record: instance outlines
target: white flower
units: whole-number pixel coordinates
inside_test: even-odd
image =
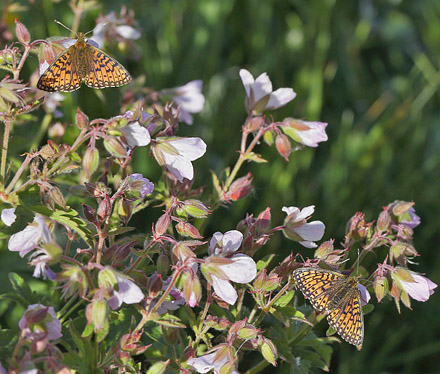
[[[201,157],[206,151],[206,145],[201,138],[158,138],[157,142],[153,148],[153,154],[160,165],[165,165],[169,171],[173,174],[175,178],[182,182],[184,177],[185,179],[192,180],[194,176],[194,170],[191,162]]]
[[[289,239],[297,241],[306,248],[314,248],[318,246],[313,242],[319,240],[324,236],[325,226],[321,221],[315,221],[308,223],[307,219],[314,213],[314,205],[303,208],[302,210],[296,207],[283,207],[282,209],[287,215],[284,222],[284,228],[283,232]]]
[[[7,209],[3,209],[1,213],[1,219],[6,226],[10,226],[14,223],[16,219],[15,208],[9,208]]]
[[[224,357],[216,361],[214,360],[217,355],[217,350],[215,352],[203,355],[197,358],[192,358],[187,361],[188,366],[189,365],[198,372],[203,374],[209,372],[207,371],[213,370],[214,374],[219,374],[221,369],[224,365],[230,361],[229,355],[224,355]],[[234,367],[230,373],[231,374],[240,374]]]
[[[238,296],[235,288],[231,285],[230,281],[237,283],[243,284],[251,282],[256,277],[256,264],[252,258],[244,254],[233,254],[240,248],[243,237],[242,233],[236,230],[232,230],[223,234],[216,232],[211,239],[208,252],[211,256],[205,259],[207,261],[201,267],[202,272],[213,287],[218,297],[231,305],[235,304]]]
[[[328,137],[325,131],[328,124],[321,122],[313,122],[298,120],[290,118],[286,118],[283,122],[283,126],[281,128],[283,132],[294,140],[300,143],[305,146],[312,147],[317,147],[319,142],[327,141]]]
[[[131,123],[126,126],[124,126],[121,130],[127,143],[130,148],[133,148],[137,146],[145,146],[149,144],[151,140],[150,133],[146,128],[142,126],[137,121]]]
[[[37,215],[34,219],[33,223],[29,224],[25,229],[12,235],[9,240],[8,245],[8,249],[11,251],[18,251],[20,256],[23,257],[38,246],[40,242],[46,243],[50,243],[52,240],[50,232],[47,226],[43,217]]]
[[[131,280],[125,277],[116,274],[118,285],[118,290],[114,290],[113,295],[109,300],[110,307],[114,310],[120,307],[122,303],[131,304],[135,304],[141,302],[145,297],[140,288]]]
[[[424,302],[428,300],[430,296],[434,293],[434,289],[438,286],[429,279],[413,272],[409,272],[413,282],[409,282],[402,279],[399,279],[400,284],[402,289],[410,295],[415,300]]]
[[[193,123],[193,119],[190,113],[198,113],[202,111],[205,102],[205,98],[201,91],[202,91],[202,80],[194,80],[182,86],[164,90],[162,92],[171,94],[174,102],[178,105],[180,105],[179,120],[183,121],[190,125]]]
[[[296,97],[296,93],[290,88],[280,88],[273,92],[272,84],[266,73],[263,73],[254,80],[252,74],[248,71],[242,68],[239,73],[246,92],[246,107],[249,113],[254,112],[260,113],[266,110],[270,110],[278,108],[285,105]]]
[[[367,304],[369,301],[371,297],[366,287],[359,283],[357,283],[357,287],[359,291],[360,295],[361,301],[362,306]]]

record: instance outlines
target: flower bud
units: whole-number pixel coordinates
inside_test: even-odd
[[[87,128],[89,124],[89,120],[88,116],[83,113],[79,108],[77,108],[77,112],[75,118],[75,122],[79,129],[80,128],[82,130]]]
[[[260,330],[255,327],[251,325],[246,325],[246,326],[238,330],[238,336],[242,339],[247,340],[256,338]]]
[[[259,235],[267,233],[267,232],[270,228],[271,218],[271,212],[270,207],[267,207],[264,211],[260,213],[255,223],[256,228]]]
[[[24,44],[28,44],[30,41],[30,34],[28,30],[23,24],[19,22],[17,18],[15,19],[16,29],[16,33],[18,40]]]
[[[262,337],[259,345],[259,349],[264,359],[270,363],[274,366],[277,366],[276,362],[277,354],[277,350],[275,346],[271,340],[266,338]]]
[[[264,117],[253,117],[251,120],[246,122],[247,130],[249,132],[255,132],[259,130],[263,124],[264,122]]]
[[[91,147],[86,149],[82,162],[84,170],[85,170],[87,176],[87,180],[89,180],[92,174],[97,170],[99,163],[99,153],[98,149],[94,147]]]
[[[381,301],[385,295],[388,290],[388,281],[386,277],[382,275],[377,275],[379,276],[376,276],[373,282],[373,286],[378,302],[382,302]]]
[[[249,193],[253,188],[251,184],[252,180],[251,173],[249,173],[244,177],[238,178],[237,180],[232,183],[225,197],[227,201],[228,200],[237,201],[247,196]]]
[[[279,277],[276,273],[270,273],[263,285],[263,287],[264,291],[268,292],[273,291],[279,287],[281,283],[281,279]]]
[[[391,218],[389,214],[388,210],[383,210],[379,215],[377,222],[377,228],[381,231],[387,231],[389,227],[391,222]]]
[[[162,253],[161,253],[158,258],[157,263],[157,271],[161,276],[165,277],[168,273],[170,269],[170,262],[169,258],[166,254]]]
[[[162,288],[163,284],[162,278],[160,274],[155,273],[151,276],[149,280],[148,285],[149,296],[152,298],[156,297],[158,295],[162,292]]]
[[[126,151],[122,144],[119,141],[119,140],[114,137],[107,136],[104,140],[104,146],[106,149],[112,156],[121,158],[125,158],[126,156]]]
[[[112,268],[108,267],[106,267],[98,273],[98,285],[102,288],[108,288],[115,289],[116,286],[117,288],[118,281],[115,273]]]
[[[194,239],[201,239],[203,238],[195,227],[189,223],[187,222],[181,221],[176,224],[176,229],[179,234],[183,236],[190,237]]]
[[[267,273],[266,269],[263,269],[257,276],[254,281],[254,285],[253,283],[254,288],[258,291],[262,290],[263,286],[263,285],[266,281],[267,277]]]
[[[171,360],[166,360],[168,361],[158,362],[157,362],[150,366],[150,367],[147,372],[147,374],[163,374],[165,371],[170,361]]]
[[[157,235],[163,235],[168,229],[170,222],[170,217],[168,213],[164,213],[158,220],[155,227]]]
[[[93,301],[87,306],[86,311],[86,315],[88,323],[89,324],[93,325],[95,334],[96,333],[103,329],[108,323],[108,317],[109,309],[108,305],[106,301],[102,299],[98,299]]]
[[[183,290],[185,299],[186,300],[188,305],[193,306],[198,305],[199,302],[201,298],[201,286],[200,281],[197,275],[190,275],[187,280],[184,284]]]
[[[184,201],[180,206],[181,209],[187,214],[193,217],[198,218],[206,218],[209,212],[208,208],[204,205],[201,201],[193,199],[189,199],[189,200]]]
[[[94,224],[96,223],[96,217],[95,219],[96,212],[93,208],[83,203],[82,202],[83,209],[83,213],[86,219],[90,222]]]
[[[288,137],[283,134],[279,134],[276,138],[275,144],[278,151],[281,156],[287,161],[289,161],[288,156],[290,155],[291,151],[291,145],[289,140]]]
[[[139,346],[139,344],[142,334],[143,330],[139,331],[141,332],[135,333],[131,333],[131,332],[122,336],[120,340],[120,346],[121,350],[132,353],[133,355],[142,354],[147,348],[151,346],[151,344],[147,346]]]
[[[112,208],[109,196],[105,196],[105,197],[99,204],[97,211],[97,216],[101,222],[108,218],[110,216]]]

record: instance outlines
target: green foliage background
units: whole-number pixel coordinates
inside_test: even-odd
[[[269,166],[250,165],[245,168],[255,176],[256,193],[228,210],[221,208],[205,234],[232,229],[247,212],[256,214],[271,205],[274,225],[282,223],[281,207],[316,205],[315,219],[321,219],[326,225],[325,239],[336,238],[336,244],[343,238],[346,221],[357,211],[364,211],[368,220],[376,218],[382,206],[397,199],[416,202],[416,210],[422,219],[422,225],[415,230],[415,246],[421,255],[418,266],[412,266],[413,270],[423,272],[440,285],[439,226],[440,146],[440,98],[437,92],[440,81],[440,2],[425,0],[355,0],[217,0],[101,1],[82,18],[80,31],[92,30],[96,16],[112,11],[119,12],[122,4],[133,10],[143,37],[135,42],[141,52],[138,59],[129,51],[124,53],[116,48],[106,50],[124,64],[135,78],[144,74],[147,86],[159,89],[181,85],[193,79],[203,79],[206,100],[204,112],[196,116],[193,127],[181,126],[181,134],[202,137],[208,144],[207,156],[196,162],[196,185],[211,186],[208,169],[219,172],[236,160],[240,139],[240,128],[245,118],[244,91],[237,71],[245,67],[256,76],[266,71],[276,87],[293,87],[299,96],[284,108],[268,114],[279,120],[287,116],[328,122],[329,141],[316,148],[293,153],[288,164],[272,148],[262,145],[256,150],[270,161]],[[337,346],[331,367],[334,373],[438,373],[438,359],[440,352],[440,290],[438,289],[427,303],[413,303],[413,312],[403,308],[400,316],[392,302],[382,301],[366,319],[364,348],[360,352],[345,342]],[[36,0],[33,4],[21,1],[28,9],[4,16],[13,32],[15,16],[28,27],[34,39],[69,34],[51,20],[57,19],[71,27],[74,18],[67,1]],[[64,100],[65,121],[72,121],[77,105],[91,118],[106,117],[117,114],[121,96],[121,90],[96,91],[84,87]],[[11,154],[17,161],[35,138],[43,113],[34,113],[40,120],[15,127],[11,143]],[[301,252],[304,258],[313,256],[313,252],[278,236],[270,242],[265,254],[275,252],[279,261],[291,251]],[[161,170],[142,150],[137,150],[133,169],[154,181]],[[0,266],[4,275],[18,264],[18,255],[3,252]],[[36,56],[28,58],[22,78],[27,78],[37,67]],[[147,230],[149,217],[137,217],[136,222],[142,230]],[[367,259],[370,272],[374,271],[378,258],[373,254]],[[2,310],[4,320],[8,310]]]

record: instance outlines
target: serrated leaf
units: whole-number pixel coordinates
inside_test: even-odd
[[[87,224],[80,216],[79,218],[78,212],[69,207],[65,210],[54,209],[53,211],[41,205],[40,205],[30,207],[33,211],[59,223],[65,225],[78,234],[90,247],[94,247],[94,242],[92,234],[90,230],[88,229]]]
[[[27,283],[22,277],[15,273],[9,273],[8,276],[13,288],[14,294],[15,295],[22,297],[24,299],[24,303],[22,305],[26,307],[31,300],[33,299],[32,296],[32,292],[28,284]]]

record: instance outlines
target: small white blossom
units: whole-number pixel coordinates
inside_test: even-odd
[[[1,219],[6,226],[10,226],[14,223],[16,219],[15,208],[9,208],[7,209],[3,209],[1,213]]]
[[[23,257],[38,246],[40,242],[46,243],[50,243],[52,240],[50,232],[47,226],[43,217],[37,215],[34,219],[33,223],[29,224],[25,229],[12,235],[9,240],[8,245],[8,249],[11,251],[18,251],[20,256]]]
[[[139,124],[139,122],[133,122],[123,127],[121,130],[127,143],[130,148],[145,146],[149,144],[151,140],[150,132],[144,127]]]

